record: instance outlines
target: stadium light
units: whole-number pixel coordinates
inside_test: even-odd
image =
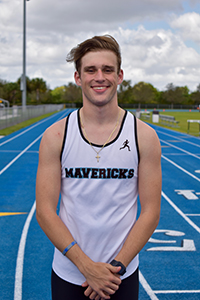
[[[26,106],[26,89],[27,91],[26,82],[26,1],[30,1],[28,0],[24,0],[23,15],[23,72],[21,80],[22,99],[22,107],[25,108]]]

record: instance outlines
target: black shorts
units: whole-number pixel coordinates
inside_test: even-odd
[[[89,297],[84,296],[84,291],[86,289],[81,286],[70,283],[64,280],[57,276],[53,270],[52,271],[51,283],[52,291],[52,300],[89,300]],[[115,294],[111,296],[111,300],[138,300],[139,287],[138,268],[134,273],[125,279],[123,280]]]

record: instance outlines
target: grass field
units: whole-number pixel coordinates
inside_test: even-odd
[[[179,122],[177,127],[162,125],[161,122],[157,123],[153,123],[152,120],[152,114],[151,112],[150,120],[141,119],[147,122],[148,123],[157,125],[175,130],[180,132],[187,133],[188,131],[188,124],[187,120],[191,119],[194,120],[200,120],[200,113],[198,110],[195,112],[191,111],[184,111],[186,112],[180,111],[161,111],[160,114],[165,115],[174,116],[177,122],[178,120]],[[199,136],[199,124],[197,123],[191,123],[190,125],[190,129],[189,134],[196,136]]]
[[[150,120],[141,119],[148,123],[172,129],[180,132],[187,133],[188,129],[188,125],[187,120],[189,119],[200,120],[200,113],[198,110],[195,112],[191,111],[184,111],[186,112],[178,111],[161,111],[160,114],[172,116],[174,116],[177,121],[179,121],[177,129],[176,127],[167,126],[160,123],[152,123],[152,114],[151,112],[150,119]],[[7,128],[0,130],[0,136],[3,136],[8,135],[22,128],[29,126],[34,123],[40,121],[40,120],[49,116],[53,114],[54,113],[51,113],[35,118],[29,120]],[[199,125],[196,123],[191,123],[190,126],[190,130],[189,134],[196,136],[199,136]]]

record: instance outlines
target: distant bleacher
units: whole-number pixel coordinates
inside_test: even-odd
[[[179,121],[176,120],[174,116],[172,116],[160,114],[159,116],[160,122],[161,124],[173,127],[178,127],[178,125]]]

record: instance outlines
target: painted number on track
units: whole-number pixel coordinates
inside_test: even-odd
[[[171,246],[173,245],[167,246],[159,246],[148,248],[147,251],[196,251],[196,248],[193,240],[187,239],[183,239],[182,241],[182,245],[180,246]],[[177,237],[183,236],[186,234],[183,232],[172,230],[167,230],[163,229],[165,230],[155,230],[154,233],[163,233],[164,236]],[[176,240],[156,239],[151,237],[148,242],[150,243],[165,244],[176,244],[177,242]]]

